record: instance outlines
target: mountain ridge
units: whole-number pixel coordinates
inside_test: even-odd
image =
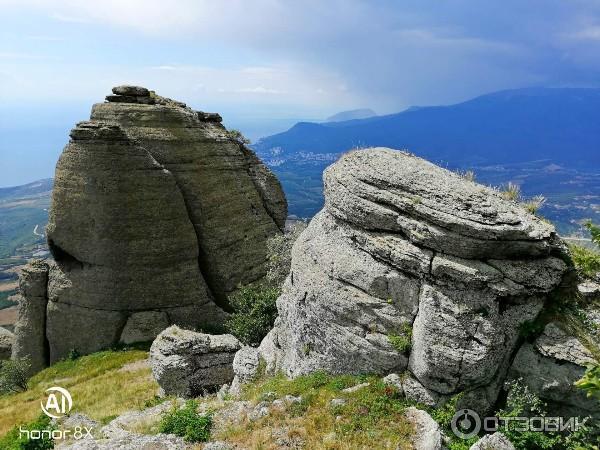
[[[519,162],[548,158],[577,167],[600,166],[600,130],[594,118],[600,107],[600,88],[525,88],[495,92],[452,105],[417,107],[393,114],[343,122],[325,123],[299,122],[287,131],[260,139],[253,147],[261,155],[268,155],[270,149],[281,148],[285,154],[306,151],[317,153],[342,152],[354,147],[383,145],[395,148],[407,148],[421,157],[458,164],[477,162],[496,163]]]

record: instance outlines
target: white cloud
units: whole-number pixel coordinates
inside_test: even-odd
[[[593,26],[586,27],[580,30],[567,34],[567,37],[578,40],[600,41],[600,26],[597,25]]]

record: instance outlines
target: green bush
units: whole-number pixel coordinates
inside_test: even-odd
[[[519,423],[513,421],[502,431],[513,444],[517,450],[540,450],[545,449],[568,450],[594,449],[593,434],[588,427],[584,426],[577,432],[570,433],[523,431]],[[509,393],[506,403],[506,407],[495,414],[499,417],[547,417],[546,406],[520,379],[508,382],[507,386]]]
[[[408,353],[411,347],[412,329],[409,324],[404,324],[401,334],[388,334],[388,340],[393,347],[400,353]]]
[[[576,382],[575,385],[580,388],[586,391],[589,397],[595,396],[600,399],[600,365],[593,365],[588,367],[582,379]]]
[[[578,245],[572,244],[569,245],[573,262],[575,266],[582,275],[589,278],[594,278],[599,271],[600,273],[600,254],[594,251]]]
[[[190,399],[181,410],[175,406],[174,409],[168,412],[162,417],[159,428],[160,433],[174,434],[183,438],[188,442],[205,442],[209,440],[212,426],[212,416],[209,414],[204,415],[197,412],[198,402]]]
[[[28,358],[19,358],[21,359],[7,360],[0,363],[0,393],[14,393],[24,391],[28,389],[28,377],[27,375],[31,366]]]
[[[593,242],[599,246],[600,246],[600,226],[597,226],[590,221],[585,224],[586,228],[590,231],[592,242]]]
[[[278,288],[259,286],[247,286],[240,289],[237,293],[233,295],[230,301],[234,311],[225,324],[227,330],[245,344],[250,345],[258,345],[261,341],[272,328],[277,315],[276,301],[280,293]]]
[[[33,440],[21,435],[20,428],[30,431],[35,430],[46,430],[51,431],[55,429],[50,420],[50,418],[44,415],[40,415],[36,420],[27,424],[19,426],[16,426],[7,433],[4,437],[0,438],[0,449],[5,450],[45,450],[54,448],[54,442],[52,439],[45,436],[41,439],[37,439]]]

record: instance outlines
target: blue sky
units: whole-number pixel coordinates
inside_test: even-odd
[[[327,1],[245,0],[134,0],[58,1],[0,0],[0,187],[17,184],[52,175],[55,161],[74,123],[87,118],[92,104],[102,100],[113,85],[128,83],[144,85],[161,94],[181,100],[200,110],[221,112],[228,126],[239,128],[253,139],[285,129],[298,120],[318,120],[342,110],[369,106],[379,113],[397,112],[412,105],[452,104],[494,90],[533,86],[598,86],[600,78],[600,0],[420,0],[384,1],[334,0]]]

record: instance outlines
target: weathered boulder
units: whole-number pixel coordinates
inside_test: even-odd
[[[549,414],[565,417],[582,416],[591,416],[597,419],[600,418],[600,403],[594,398],[587,397],[585,391],[573,386],[575,382],[581,379],[588,365],[597,364],[598,360],[582,342],[579,338],[564,330],[564,326],[551,321],[545,328],[542,334],[532,343],[525,343],[519,350],[510,368],[509,377],[513,379],[520,379],[528,388],[548,405]],[[598,335],[595,339],[596,347],[600,341]],[[596,326],[600,331],[600,319]]]
[[[233,367],[233,361],[235,354],[241,347],[241,343],[232,335],[210,335],[182,329],[176,326],[171,326],[158,335],[150,348],[150,362],[153,374],[165,394],[186,397],[192,397],[200,395],[207,391],[214,390],[224,384],[232,382],[234,376]]]
[[[30,370],[32,374],[46,367],[48,363],[46,332],[46,310],[48,301],[46,288],[49,268],[47,263],[39,260],[34,260],[23,269],[19,279],[18,312],[17,321],[15,325],[15,338],[12,350],[12,358],[29,358]]]
[[[9,359],[11,358],[12,350],[15,338],[14,334],[2,327],[0,327],[0,361]]]
[[[235,377],[228,391],[237,396],[240,392],[241,385],[251,382],[257,377],[260,365],[260,357],[258,349],[248,346],[244,346],[236,353],[233,362],[233,369]]]
[[[324,172],[325,206],[300,236],[293,247],[291,270],[277,304],[279,316],[274,328],[260,344],[259,353],[269,372],[281,370],[291,377],[321,369],[336,373],[400,373],[408,369],[403,388],[407,397],[436,404],[462,391],[465,405],[482,412],[490,409],[496,399],[512,357],[518,344],[520,325],[537,317],[547,297],[561,282],[567,270],[566,248],[550,225],[529,213],[516,202],[505,199],[500,192],[478,184],[405,152],[377,148],[348,153]]]
[[[116,86],[106,102],[93,107],[91,120],[77,124],[57,164],[47,231],[48,244],[55,262],[45,269],[44,278],[37,281],[38,291],[22,293],[21,325],[17,330],[17,356],[44,354],[43,362],[34,360],[35,370],[63,358],[72,350],[88,353],[117,344],[150,341],[171,324],[193,329],[219,326],[226,317],[227,297],[240,285],[258,280],[266,274],[266,240],[283,230],[287,205],[279,182],[250,149],[230,137],[216,115],[192,110],[183,103],[159,96],[145,88],[137,86]],[[31,269],[24,271],[24,284]]]

